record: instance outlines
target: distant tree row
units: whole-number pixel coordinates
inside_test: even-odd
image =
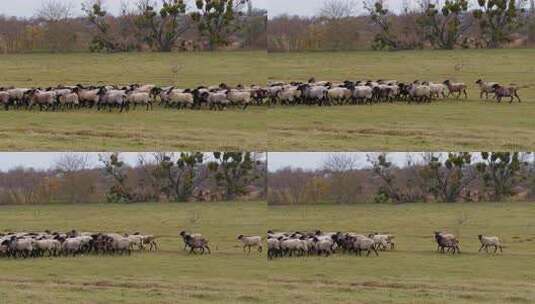
[[[391,13],[382,0],[368,0],[363,2],[363,11],[357,11],[358,4],[357,0],[327,0],[316,17],[279,16],[271,19],[268,26],[268,48],[273,51],[315,50],[337,50],[361,48],[371,48],[377,50],[400,50],[424,48],[446,49],[463,48],[496,48],[514,45],[535,44],[535,5],[532,0],[529,9],[527,0],[478,0],[476,6],[471,8],[469,0],[446,0],[440,6],[429,0],[421,1],[418,9],[406,7],[398,14]]]
[[[322,169],[311,171],[288,168],[269,173],[268,179],[269,187],[268,199],[270,204],[292,204],[325,203],[350,204],[355,203],[383,203],[438,202],[453,203],[462,201],[467,202],[515,200],[535,200],[535,165],[530,154],[502,152],[484,152],[477,155],[470,153],[450,153],[446,156],[433,154],[426,154],[423,161],[418,163],[409,158],[405,167],[397,167],[389,159],[388,154],[377,154],[368,155],[369,168],[359,169],[355,168],[356,160],[349,154],[333,154],[328,157]]]
[[[209,154],[197,152],[190,153],[156,153],[150,156],[140,154],[137,165],[133,166],[126,164],[119,153],[99,154],[100,168],[89,168],[87,154],[65,154],[58,160],[54,169],[43,171],[19,168],[0,173],[0,204],[36,204],[59,203],[100,203],[104,202],[119,203],[150,202],[224,201],[237,200],[257,200],[264,199],[265,189],[265,163],[259,154],[236,152],[217,152]]]
[[[266,49],[266,33],[267,11],[253,8],[252,0],[196,0],[190,9],[183,0],[137,0],[133,6],[123,5],[119,16],[112,16],[105,8],[104,0],[85,0],[81,5],[84,16],[74,18],[74,7],[59,0],[45,0],[32,19],[19,19],[0,15],[0,52],[40,51],[69,51],[76,49],[85,48],[95,52],[109,52],[140,51],[150,50],[168,52],[174,50],[192,51],[197,50],[214,50],[220,48],[251,48]]]

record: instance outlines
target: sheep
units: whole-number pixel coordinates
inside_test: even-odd
[[[242,110],[246,110],[249,105],[251,102],[252,97],[251,96],[251,92],[245,91],[240,91],[232,89],[227,91],[227,98],[231,103],[240,105],[242,106]]]
[[[111,113],[113,107],[115,106],[120,108],[120,112],[126,109],[128,111],[129,107],[129,103],[126,99],[126,90],[110,90],[106,88],[101,88],[98,93],[100,97],[99,101],[97,105],[97,109],[100,110],[103,106],[107,105]]]
[[[91,108],[95,105],[98,105],[100,101],[101,95],[99,95],[101,88],[99,89],[95,88],[87,89],[83,87],[79,84],[76,89],[72,91],[76,93],[77,93],[79,98],[79,102],[84,106]]]
[[[223,110],[226,106],[230,104],[230,101],[228,100],[227,93],[226,91],[221,91],[219,92],[205,92],[201,94],[202,99],[205,100],[211,110],[217,109],[216,108],[216,106],[219,110]]]
[[[427,85],[428,85],[431,91],[430,96],[431,94],[431,98],[436,98],[438,99],[442,97],[444,100],[446,97],[446,88],[447,88],[444,84],[429,82],[425,82],[422,84]]]
[[[379,256],[378,252],[376,248],[376,244],[374,240],[370,238],[363,236],[359,236],[361,237],[355,237],[353,243],[354,249],[356,250],[356,254],[360,256],[362,252],[363,251],[367,251],[367,256],[369,256],[372,251],[377,255],[375,256]]]
[[[127,93],[126,97],[126,101],[130,104],[134,104],[134,111],[139,103],[139,105],[144,105],[146,106],[146,110],[148,111],[150,106],[151,111],[153,108],[152,99],[149,92],[140,92],[132,91]]]
[[[318,255],[325,254],[325,256],[329,256],[330,255],[334,252],[335,246],[335,245],[334,241],[330,238],[321,238],[315,237],[314,236],[313,241],[315,245],[315,249]]]
[[[80,107],[79,98],[77,94],[73,92],[68,92],[70,93],[66,93],[59,95],[58,96],[58,102],[60,106],[64,109],[67,107],[72,108],[76,108]]]
[[[481,80],[483,79],[478,79],[476,82],[476,83],[480,88],[480,99],[484,98],[483,97],[483,95],[485,95],[487,100],[488,100],[489,93],[494,95],[496,90],[495,85],[499,85],[498,84],[497,82],[488,82]]]
[[[211,251],[208,245],[208,241],[206,239],[202,238],[195,238],[190,235],[186,234],[184,237],[184,240],[190,248],[189,254],[190,253],[198,254],[196,250],[200,249],[201,250],[200,255],[204,254],[206,249],[208,252],[208,254],[211,254]]]
[[[366,86],[358,85],[360,86],[355,86],[353,89],[353,100],[357,102],[369,102],[372,100],[373,96],[373,88]]]
[[[430,86],[425,85],[411,84],[408,91],[409,93],[409,101],[414,100],[418,102],[430,102],[431,100],[431,90]]]
[[[495,95],[499,103],[503,97],[510,97],[510,103],[513,103],[515,96],[520,104],[521,100],[518,94],[518,89],[515,87],[508,87],[502,86],[496,83],[493,87],[495,91]]]
[[[39,107],[41,112],[43,109],[48,110],[49,108],[56,109],[57,103],[57,96],[55,92],[45,91],[36,89],[27,91],[25,95],[30,101],[28,109],[31,110],[36,103]]]
[[[9,105],[10,97],[9,93],[4,91],[0,91],[0,105],[4,105],[4,107],[6,111],[9,109]]]
[[[35,244],[36,244],[36,247],[40,252],[42,256],[44,253],[48,253],[48,256],[55,256],[60,253],[60,251],[62,247],[61,243],[57,240],[51,239],[44,239],[40,240],[37,240]]]
[[[244,253],[247,247],[248,249],[248,253],[249,255],[251,251],[251,247],[258,247],[258,252],[262,252],[262,238],[259,236],[249,236],[239,235],[238,238],[242,243],[243,245],[243,249]]]
[[[457,253],[460,254],[460,248],[459,243],[455,236],[452,234],[439,232],[435,232],[435,238],[438,248],[436,249],[441,251],[440,252],[444,253],[444,248],[448,248],[448,252],[452,253],[453,254]]]
[[[352,92],[349,89],[341,87],[336,87],[328,89],[327,93],[327,97],[330,101],[332,104],[332,102],[339,103],[347,100],[352,96]]]
[[[282,256],[282,254],[279,240],[276,238],[268,237],[267,241],[268,253],[268,259],[271,259],[278,256]]]
[[[368,237],[374,240],[376,244],[378,249],[381,251],[383,251],[389,248],[392,250],[395,248],[395,243],[393,242],[394,236],[389,234],[381,234],[373,233],[375,234],[370,234]]]
[[[484,236],[480,234],[480,235],[477,236],[481,243],[481,246],[478,252],[482,252],[480,251],[484,248],[487,253],[488,253],[488,247],[494,247],[494,253],[496,253],[499,247],[501,253],[503,253],[503,248],[501,240],[498,237],[494,236]]]
[[[457,95],[457,99],[459,99],[462,93],[463,95],[464,93],[466,99],[468,98],[467,93],[467,88],[466,84],[462,83],[453,83],[449,80],[446,80],[442,83],[445,84],[447,87],[449,92],[448,93],[448,97],[454,93],[458,93]]]

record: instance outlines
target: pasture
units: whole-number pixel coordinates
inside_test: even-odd
[[[270,229],[281,231],[309,231],[317,229],[324,231],[354,231],[358,233],[385,232],[396,234],[396,249],[391,252],[379,252],[380,256],[360,257],[339,254],[331,257],[280,258],[269,262],[267,272],[271,287],[280,291],[276,297],[280,299],[299,299],[300,303],[504,303],[531,303],[535,301],[535,274],[531,266],[535,257],[535,205],[531,203],[483,203],[479,204],[427,204],[387,205],[367,204],[350,206],[328,205],[269,208],[266,222]],[[449,231],[456,234],[460,240],[461,254],[453,256],[436,253],[436,245],[432,234],[437,230]],[[480,244],[476,236],[481,233],[501,236],[506,244],[503,255],[477,254]]]
[[[274,151],[345,151],[349,150],[370,151],[417,151],[512,150],[530,150],[535,146],[535,64],[535,49],[501,50],[410,51],[404,52],[394,52],[278,53],[268,55],[270,64],[262,69],[271,81],[305,81],[311,77],[330,81],[391,79],[406,82],[417,80],[428,80],[440,83],[447,79],[467,83],[469,99],[459,101],[452,99],[419,105],[402,103],[355,106],[335,106],[328,108],[300,106],[295,107],[287,106],[273,108],[268,111],[268,147]],[[523,100],[522,104],[479,100],[479,89],[474,82],[480,78],[490,81],[498,81],[505,85],[513,83],[521,87],[520,94]]]
[[[0,143],[0,150],[8,151],[53,151],[62,150],[95,151],[125,150],[136,151],[185,149],[190,150],[266,150],[267,144],[264,108],[253,107],[245,111],[234,109],[216,113],[208,111],[184,111],[156,109],[147,113],[141,109],[124,114],[112,113],[98,113],[94,110],[61,113],[49,112],[43,113],[22,111],[12,112],[0,111],[0,135],[3,139]],[[162,85],[175,85],[183,87],[218,84],[223,81],[230,85],[245,84],[265,84],[266,78],[259,70],[266,60],[266,52],[230,52],[226,53],[193,53],[187,54],[175,53],[169,54],[153,53],[107,54],[46,54],[0,55],[0,86],[35,87],[82,84],[87,85],[146,83]]]
[[[5,206],[0,209],[2,221],[1,230],[27,231],[48,229],[69,230],[74,228],[89,231],[149,231],[159,237],[160,251],[156,252],[134,253],[130,256],[88,256],[26,259],[28,260],[0,258],[0,303],[149,303],[246,303],[268,300],[270,291],[265,278],[266,256],[257,254],[244,255],[237,239],[238,234],[263,234],[266,230],[262,220],[267,208],[265,202],[233,203],[179,204],[87,205]],[[183,229],[200,232],[208,238],[213,252],[210,256],[191,256],[183,251],[183,245],[178,233]]]
[[[348,206],[325,205],[293,207],[267,207],[265,203],[232,202],[208,204],[72,205],[27,206],[4,206],[0,211],[2,230],[78,229],[88,231],[139,231],[159,236],[160,252],[134,253],[130,256],[87,256],[31,259],[24,260],[0,259],[0,295],[5,303],[26,303],[32,301],[43,303],[221,303],[282,303],[290,301],[301,303],[528,303],[535,301],[535,274],[531,266],[535,256],[535,206],[531,203],[427,204],[385,205],[368,204]],[[396,235],[396,249],[391,252],[380,252],[380,256],[360,257],[339,254],[329,257],[287,257],[267,262],[266,253],[245,256],[236,238],[240,233],[265,235],[267,229],[284,230],[306,230],[321,229],[325,231],[390,232]],[[212,255],[197,256],[184,253],[177,233],[183,229],[203,233],[209,240],[213,251]],[[432,235],[434,230],[447,230],[459,236],[462,253],[454,256],[438,254]],[[496,255],[478,254],[478,233],[499,235],[505,243],[504,253]]]

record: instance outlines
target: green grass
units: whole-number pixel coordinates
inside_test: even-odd
[[[1,230],[78,229],[92,231],[139,231],[155,234],[160,237],[161,251],[154,253],[136,253],[129,257],[91,256],[21,260],[0,260],[0,303],[186,303],[412,303],[532,303],[535,299],[535,274],[532,266],[535,255],[535,203],[473,204],[434,204],[380,205],[280,207],[269,208],[263,203],[178,204],[100,205],[5,206],[0,209]],[[329,257],[286,258],[267,262],[265,255],[244,256],[236,239],[237,234],[264,234],[268,228],[282,230],[322,229],[326,231],[389,232],[396,234],[397,250],[374,257],[359,257],[344,255]],[[183,228],[202,232],[210,241],[214,253],[209,256],[187,256],[176,234]],[[436,254],[431,234],[436,230],[447,230],[460,236],[462,252],[458,257]],[[505,239],[504,255],[477,254],[479,233],[496,234]]]
[[[158,110],[148,113],[142,110],[123,114],[97,113],[93,110],[67,113],[7,112],[0,110],[0,138],[0,151],[55,151],[62,150],[101,151],[123,150],[136,151],[185,149],[190,150],[266,150],[265,108],[252,108],[246,111],[231,110],[220,113],[211,112]],[[11,85],[22,87],[31,86],[54,86],[60,84],[111,84],[150,83],[161,85],[175,84],[181,87],[218,84],[224,82],[232,85],[241,84],[265,83],[266,77],[258,72],[258,67],[263,66],[266,56],[264,52],[229,52],[225,53],[177,53],[83,54],[52,54],[0,55],[0,86]]]
[[[323,109],[303,107],[271,109],[268,113],[268,148],[278,151],[334,151],[354,150],[367,151],[399,151],[494,150],[531,150],[535,145],[535,64],[531,58],[535,58],[535,49],[514,50],[466,50],[444,51],[371,52],[310,53],[270,54],[271,64],[267,66],[265,72],[271,80],[306,80],[314,75],[319,80],[393,79],[409,82],[428,79],[436,82],[448,79],[466,82],[469,86],[469,100],[461,102],[453,100],[435,102],[430,105],[420,105],[390,104],[370,106],[348,106]],[[475,82],[480,78],[507,84],[514,83],[524,88],[519,91],[524,103],[511,104],[480,101]]]
[[[279,303],[289,299],[298,299],[300,303],[446,303],[533,303],[535,299],[535,273],[531,266],[535,257],[535,203],[511,203],[489,204],[410,204],[397,206],[371,205],[341,206],[273,207],[268,210],[267,222],[270,228],[284,231],[321,229],[325,231],[353,231],[363,233],[375,231],[395,233],[397,248],[394,252],[380,253],[379,257],[338,256],[327,258],[285,258],[269,263],[269,279],[275,289],[281,290]],[[435,252],[436,247],[431,234],[438,230],[446,230],[459,235],[462,253],[458,256],[441,255]],[[477,237],[479,233],[497,235],[505,240],[504,255],[476,254],[479,247]]]
[[[236,238],[240,234],[263,234],[266,229],[263,225],[262,216],[266,211],[265,203],[172,204],[143,204],[126,206],[112,205],[65,205],[61,206],[1,207],[0,212],[2,230],[69,230],[74,228],[84,231],[139,231],[158,235],[161,249],[158,253],[137,253],[130,256],[86,256],[63,258],[45,258],[26,260],[12,260],[0,259],[0,303],[140,303],[247,303],[266,300],[268,291],[268,284],[265,280],[266,256],[257,254],[244,256]],[[209,256],[190,256],[183,252],[182,241],[178,239],[178,232],[183,229],[202,232],[210,241],[213,254]]]
[[[107,150],[172,150],[176,149],[203,150],[208,149],[290,151],[344,151],[349,150],[372,151],[404,151],[413,150],[430,151],[463,150],[532,150],[535,145],[535,79],[535,49],[467,50],[443,51],[302,53],[274,54],[251,52],[172,54],[147,53],[117,54],[41,54],[0,56],[0,85],[28,86],[85,83],[138,83],[175,84],[183,87],[224,82],[231,84],[264,84],[268,80],[306,80],[310,77],[329,80],[388,78],[406,81],[421,79],[441,81],[447,78],[468,83],[470,98],[466,101],[441,101],[428,105],[391,104],[368,106],[348,106],[327,108],[307,107],[252,107],[248,111],[232,110],[223,113],[159,110],[149,113],[140,110],[128,114],[84,112],[54,113],[0,112],[0,135],[3,139],[0,143],[0,150]],[[479,92],[474,83],[479,78],[515,84],[522,87],[520,94],[524,102],[514,104],[479,101]]]

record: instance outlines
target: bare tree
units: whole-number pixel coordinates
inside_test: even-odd
[[[342,19],[347,18],[353,16],[357,13],[357,2],[354,0],[326,0],[323,5],[318,14],[322,17],[330,19]]]
[[[90,159],[89,154],[85,153],[62,153],[55,161],[55,167],[58,171],[63,172],[74,172],[84,170],[89,167]]]
[[[332,153],[328,154],[323,164],[324,169],[333,172],[341,172],[350,171],[356,169],[358,162],[358,157],[351,153]]]
[[[41,7],[37,10],[36,14],[37,18],[41,18],[47,21],[51,21],[55,22],[65,20],[73,17],[73,11],[74,7],[73,3],[69,1],[53,0],[47,0],[42,3]]]

